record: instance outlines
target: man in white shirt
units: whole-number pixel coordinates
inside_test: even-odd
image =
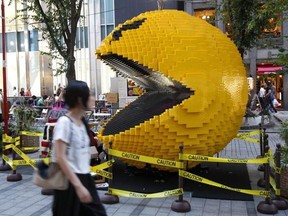
[[[17,97],[18,95],[18,93],[16,87],[13,87],[13,97]]]
[[[262,84],[258,94],[261,107],[263,110],[265,107],[265,94],[266,96],[265,84]]]

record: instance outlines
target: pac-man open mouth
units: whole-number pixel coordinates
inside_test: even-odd
[[[129,129],[154,117],[159,115],[168,109],[180,103],[194,94],[194,91],[183,85],[179,82],[167,77],[160,72],[154,71],[145,66],[144,66],[126,58],[114,54],[104,55],[99,57],[121,76],[128,77],[145,90],[144,94],[138,97],[135,101],[131,103],[115,115],[105,126],[101,135],[114,135]]]

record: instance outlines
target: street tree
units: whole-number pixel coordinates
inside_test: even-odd
[[[58,60],[57,70],[55,69],[56,75],[66,73],[67,81],[76,79],[75,66],[75,44],[77,27],[78,23],[81,18],[81,12],[83,0],[14,0],[23,5],[23,9],[18,11],[16,19],[21,19],[29,24],[28,22],[36,23],[35,28],[42,32],[42,40],[47,42],[49,47],[49,51],[45,53],[52,57],[52,59]]]
[[[282,18],[282,12],[288,9],[288,0],[269,0],[265,1],[259,0],[223,0],[223,4],[221,6],[219,11],[223,18],[226,25],[226,29],[229,35],[236,45],[243,59],[245,51],[250,49],[256,46],[259,38],[261,38],[265,29],[270,29],[274,23]],[[275,22],[270,22],[272,18]]]

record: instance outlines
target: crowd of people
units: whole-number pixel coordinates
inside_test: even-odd
[[[260,88],[258,95],[260,103],[262,110],[266,110],[273,113],[277,113],[276,107],[277,107],[279,103],[276,98],[275,95],[276,90],[275,86],[273,82],[266,82],[268,83],[263,83]]]
[[[13,102],[9,108],[9,113],[13,115],[13,110],[18,106],[22,104],[29,107],[39,109],[39,113],[41,113],[42,109],[41,107],[45,108],[50,107],[59,109],[65,107],[65,105],[63,97],[64,91],[64,87],[62,87],[59,83],[58,88],[54,94],[50,96],[45,94],[39,97],[37,97],[31,93],[31,89],[28,87],[25,92],[25,88],[21,88],[19,92],[18,92],[16,87],[13,87],[13,95],[16,99],[13,100]],[[0,104],[3,99],[2,96],[2,91],[1,89],[0,96]],[[0,106],[0,119],[2,122],[2,111]]]

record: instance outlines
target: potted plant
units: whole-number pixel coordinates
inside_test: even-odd
[[[284,145],[281,146],[281,151],[280,149],[281,157],[280,163],[281,167],[281,173],[280,182],[281,196],[288,198],[288,121],[283,121],[280,128],[280,138],[284,140]]]
[[[31,147],[38,147],[39,145],[39,137],[35,136],[29,136],[20,134],[21,131],[37,132],[41,132],[36,128],[34,126],[36,117],[38,116],[38,111],[28,106],[23,103],[21,103],[13,109],[13,118],[15,118],[11,122],[9,126],[9,135],[13,137],[21,136],[20,137],[20,148]],[[26,153],[33,152],[35,152],[33,150],[31,151],[25,151]]]

